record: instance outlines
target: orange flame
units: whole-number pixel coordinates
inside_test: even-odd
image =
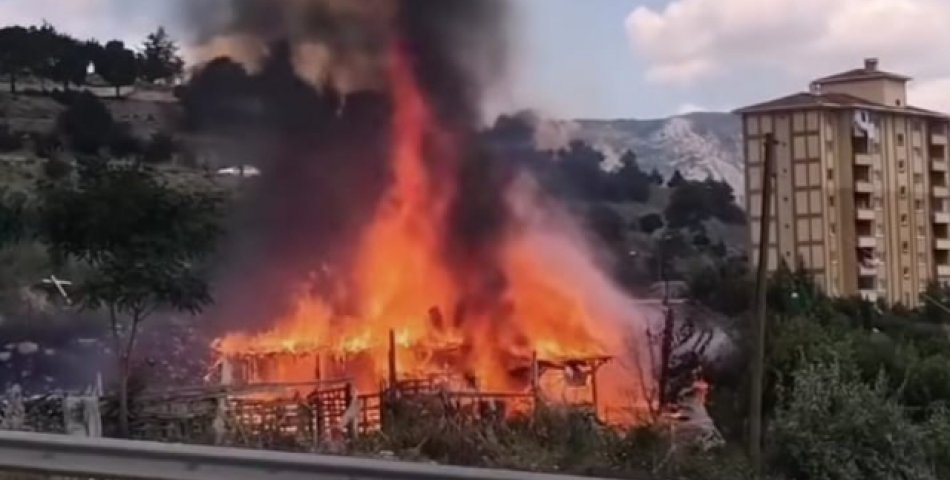
[[[525,188],[514,188],[509,198],[517,224],[504,239],[499,255],[506,284],[501,312],[490,314],[477,312],[461,321],[453,321],[454,310],[464,296],[457,276],[441,257],[447,212],[454,192],[452,183],[433,176],[425,159],[436,158],[448,172],[456,166],[455,140],[451,133],[440,129],[404,55],[397,55],[390,74],[395,106],[392,160],[394,180],[356,249],[356,261],[350,273],[358,302],[355,315],[346,316],[334,310],[330,301],[307,292],[298,294],[294,309],[269,331],[255,335],[235,333],[219,340],[215,348],[224,356],[283,354],[273,367],[257,373],[256,380],[271,382],[313,381],[316,369],[325,377],[332,370],[326,366],[316,368],[311,360],[296,362],[287,358],[319,351],[346,365],[338,374],[354,378],[359,389],[374,389],[387,376],[390,332],[395,332],[397,370],[402,377],[423,377],[447,371],[478,379],[478,388],[488,391],[522,391],[530,385],[512,371],[528,366],[532,357],[554,363],[565,359],[616,355],[621,349],[622,333],[610,305],[598,305],[600,292],[612,288],[586,254],[579,252],[580,234],[572,238],[561,228],[545,228],[545,219]]]

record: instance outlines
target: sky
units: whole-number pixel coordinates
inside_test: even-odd
[[[950,0],[510,0],[515,7],[511,40],[511,63],[505,80],[493,91],[489,107],[497,111],[531,109],[553,118],[655,118],[693,111],[725,111],[803,90],[813,78],[861,66],[865,57],[879,57],[881,68],[915,77],[909,88],[910,104],[950,113],[950,62],[945,59],[950,47]],[[0,0],[0,23],[32,24],[45,20],[78,37],[119,38],[136,45],[161,23],[187,43],[187,33],[180,28],[174,0]]]

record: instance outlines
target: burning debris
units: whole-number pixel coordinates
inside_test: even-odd
[[[503,67],[504,1],[464,0],[371,2],[234,0],[230,20],[202,27],[207,40],[239,37],[258,45],[254,59],[256,97],[264,106],[270,151],[254,204],[262,218],[254,250],[241,252],[245,270],[229,277],[217,314],[230,330],[214,343],[220,380],[244,383],[281,384],[347,379],[362,393],[413,382],[434,382],[449,391],[545,396],[548,401],[593,404],[636,403],[629,395],[643,379],[610,366],[611,357],[627,353],[625,337],[638,321],[635,307],[594,262],[586,235],[555,201],[545,197],[526,174],[491,157],[477,140],[481,91]]]

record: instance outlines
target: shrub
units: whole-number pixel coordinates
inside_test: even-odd
[[[770,427],[769,446],[770,467],[791,478],[842,480],[858,478],[876,480],[930,480],[936,478],[927,458],[928,437],[925,429],[911,422],[898,402],[888,395],[883,377],[870,386],[848,374],[835,362],[808,364],[795,372],[792,389],[777,410]]]
[[[0,152],[11,152],[19,150],[23,147],[23,138],[19,133],[12,131],[8,125],[0,125]]]
[[[62,144],[58,136],[54,133],[34,133],[30,136],[33,147],[33,152],[37,157],[47,159],[53,157],[58,150],[62,148]]]
[[[43,173],[47,179],[55,181],[65,178],[71,174],[73,170],[72,165],[67,161],[56,158],[49,158],[43,165]]]
[[[166,163],[171,160],[177,148],[175,141],[171,136],[163,133],[155,133],[145,146],[143,154],[143,161],[151,164]]]
[[[143,154],[144,150],[143,142],[135,136],[129,124],[125,123],[121,123],[114,126],[109,135],[108,144],[110,154],[115,157],[123,159],[127,158],[136,157]]]
[[[639,218],[639,229],[645,233],[650,234],[664,227],[664,222],[661,216],[656,213],[650,213]]]
[[[100,99],[88,92],[83,92],[75,97],[68,108],[62,112],[58,120],[59,131],[69,140],[69,144],[75,151],[85,154],[97,154],[104,145],[112,132],[114,125],[114,121],[110,112]]]

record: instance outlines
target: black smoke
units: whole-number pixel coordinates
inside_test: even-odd
[[[188,2],[198,41],[248,37],[263,46],[263,56],[235,71],[235,62],[216,60],[208,64],[182,94],[190,125],[199,130],[221,132],[234,141],[252,143],[263,176],[246,196],[228,271],[218,293],[220,318],[262,326],[300,280],[346,269],[349,251],[374,212],[391,178],[389,164],[394,100],[388,87],[388,64],[394,51],[402,52],[434,112],[436,125],[451,138],[451,146],[433,136],[424,152],[435,177],[454,193],[446,222],[445,258],[457,268],[459,284],[470,296],[462,306],[443,306],[458,312],[486,310],[504,290],[504,278],[497,266],[497,248],[509,222],[503,194],[514,173],[479,145],[480,106],[484,90],[504,74],[505,56],[506,4],[501,0],[233,0],[213,2]],[[217,64],[226,74],[207,71]],[[215,84],[216,74],[228,85]],[[222,91],[237,98],[219,98]]]

